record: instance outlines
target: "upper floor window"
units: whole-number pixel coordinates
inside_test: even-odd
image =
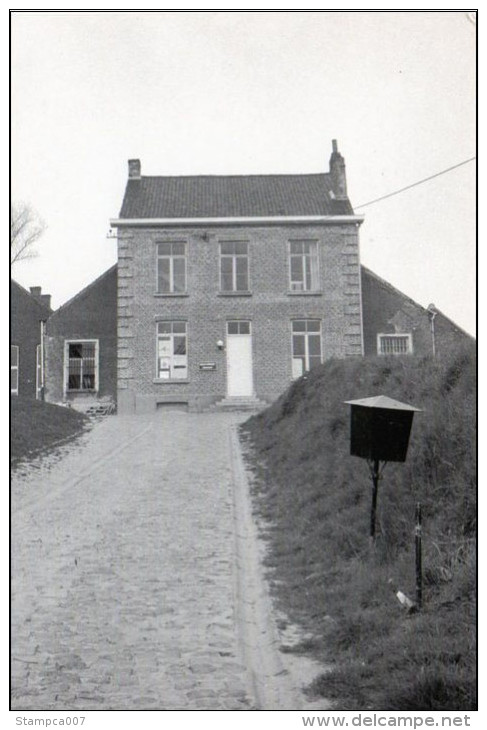
[[[245,292],[249,290],[249,265],[248,242],[222,242],[220,245],[220,287],[222,292]]]
[[[290,290],[296,292],[306,292],[317,291],[319,288],[318,245],[317,241],[290,241]]]
[[[11,345],[10,350],[10,392],[14,395],[18,395],[19,391],[19,347],[16,345]]]
[[[186,293],[186,243],[178,241],[168,241],[157,243],[157,293]]]
[[[322,360],[321,327],[320,320],[310,320],[294,320],[292,323],[292,373],[294,378],[298,378],[305,372],[321,364]]]
[[[187,323],[183,321],[165,321],[157,323],[157,378],[170,380],[175,379],[186,379],[188,375],[187,338]]]
[[[412,341],[412,335],[408,333],[402,334],[377,334],[378,348],[378,355],[396,355],[409,354],[413,352]]]
[[[90,391],[97,390],[98,386],[98,340],[85,341],[66,342],[65,357],[66,378],[67,388],[68,391]]]

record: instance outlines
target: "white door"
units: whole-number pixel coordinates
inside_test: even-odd
[[[250,322],[246,321],[227,322],[227,395],[230,397],[244,397],[253,395],[252,355],[252,338],[250,330]]]

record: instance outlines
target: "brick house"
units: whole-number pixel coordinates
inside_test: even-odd
[[[115,265],[53,313],[47,322],[45,336],[45,364],[46,376],[45,381],[46,399],[53,402],[64,402],[75,405],[82,409],[104,400],[115,400],[116,389],[117,323],[116,315],[117,307],[117,266]]]
[[[355,215],[347,195],[344,161],[334,140],[328,173],[305,175],[166,177],[143,177],[139,160],[129,160],[129,175],[120,215],[110,223],[118,232],[118,354],[117,395],[119,412],[150,411],[166,404],[182,403],[197,411],[223,399],[273,400],[297,377],[326,358],[363,355],[361,293],[358,229],[363,217]]]
[[[10,291],[10,394],[36,398],[41,398],[43,372],[42,365],[43,325],[51,314],[50,295],[42,294],[42,287],[31,287],[29,292],[16,282],[11,280]]]

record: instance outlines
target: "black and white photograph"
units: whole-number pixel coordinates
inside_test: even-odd
[[[222,728],[279,722],[279,727],[395,725],[414,717],[414,726],[473,727],[478,720],[477,560],[477,10],[18,10],[10,10],[10,724],[98,728],[139,723],[149,729],[202,720]],[[246,719],[245,711],[274,713]]]

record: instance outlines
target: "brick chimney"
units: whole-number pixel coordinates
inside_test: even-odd
[[[30,293],[38,302],[44,306],[49,309],[51,308],[51,295],[46,294],[42,294],[42,287],[38,286],[33,286],[35,287],[30,287]]]
[[[330,159],[329,165],[332,187],[332,191],[336,199],[347,199],[347,187],[346,180],[345,163],[344,159],[338,150],[337,140],[333,139],[332,142],[332,153]]]
[[[139,159],[128,159],[128,175],[129,179],[141,179],[141,163]]]

